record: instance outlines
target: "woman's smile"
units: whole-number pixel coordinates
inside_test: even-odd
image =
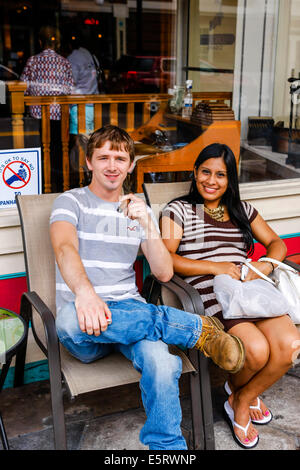
[[[194,172],[197,188],[199,193],[203,198],[206,206],[211,208],[218,207],[222,197],[226,191],[228,186],[227,168],[224,161],[222,157],[217,158],[210,158],[204,161]]]
[[[217,190],[217,188],[213,188],[203,185],[204,190],[209,193],[212,194],[214,194]]]

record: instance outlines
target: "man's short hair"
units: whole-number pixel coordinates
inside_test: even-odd
[[[135,157],[134,142],[133,140],[126,131],[116,126],[112,125],[106,125],[92,133],[88,141],[87,148],[87,158],[90,162],[93,154],[96,148],[100,148],[105,145],[106,141],[111,141],[111,149],[119,151],[120,150],[124,150],[129,153],[130,161],[133,162]]]
[[[58,50],[60,46],[60,34],[59,30],[55,27],[50,25],[45,25],[47,26],[42,26],[39,32],[39,39],[41,42],[42,48],[44,48],[48,47],[53,48],[56,50]]]

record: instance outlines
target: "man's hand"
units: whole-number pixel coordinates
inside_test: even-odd
[[[139,197],[132,194],[127,194],[129,195],[121,196],[120,199],[121,204],[120,206],[123,212],[123,214],[133,220],[137,220],[144,229],[148,228],[150,221],[151,223],[151,218],[147,210],[147,207],[144,201]]]
[[[88,294],[83,291],[76,295],[75,305],[79,324],[81,330],[89,335],[93,335],[98,336],[107,329],[107,325],[111,323],[111,313],[107,305],[97,294],[92,292]]]

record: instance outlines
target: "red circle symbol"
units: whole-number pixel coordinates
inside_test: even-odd
[[[2,173],[4,183],[10,188],[15,189],[20,189],[27,185],[30,180],[31,176],[31,171],[29,167],[25,162],[19,161],[14,161],[7,164],[3,171],[3,175]],[[16,186],[12,184],[17,183]]]

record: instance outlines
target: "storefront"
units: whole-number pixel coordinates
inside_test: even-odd
[[[300,151],[299,94],[300,82],[287,79],[300,79],[299,37],[300,0],[108,0],[52,0],[44,3],[37,0],[11,1],[0,2],[0,151],[41,148],[42,164],[50,142],[41,131],[40,122],[27,114],[30,97],[24,100],[24,91],[18,81],[15,96],[23,95],[23,101],[16,103],[13,114],[10,101],[12,94],[8,90],[7,81],[18,80],[28,58],[39,52],[38,32],[41,26],[49,23],[61,32],[60,54],[67,58],[79,34],[84,40],[84,45],[99,61],[102,71],[100,93],[94,101],[94,127],[114,121],[132,131],[156,113],[160,103],[167,102],[171,97],[168,93],[177,85],[184,85],[187,79],[193,80],[193,93],[224,93],[226,104],[234,114],[235,120],[241,122],[239,169],[241,196],[252,203],[287,244],[289,253],[300,252]],[[19,220],[16,207],[2,204],[0,210],[0,304],[18,312],[21,292],[26,288],[25,270]],[[86,129],[85,119],[81,119],[86,101],[80,95],[75,103],[80,110],[78,133]],[[61,97],[65,122],[69,119],[69,106],[75,102],[69,97]],[[69,133],[62,137],[62,155],[69,160]],[[147,102],[133,103],[136,94],[148,96]],[[0,191],[6,185],[3,170],[7,166],[3,166],[0,177]],[[43,174],[42,192],[46,189]],[[293,115],[291,120],[291,104],[293,108]],[[45,97],[44,106],[49,105]]]
[[[187,64],[188,78],[192,79],[197,90],[224,90],[233,92],[233,108],[236,119],[241,121],[241,148],[240,171],[241,193],[255,204],[278,233],[289,241],[292,250],[299,251],[300,209],[299,201],[300,181],[300,157],[297,138],[299,125],[298,110],[299,94],[290,94],[292,82],[287,79],[300,77],[300,68],[298,55],[300,2],[296,0],[239,0],[219,1],[191,0],[189,9],[185,14],[189,22],[189,31],[187,43]],[[292,144],[288,145],[291,105],[291,98],[293,99]],[[300,84],[297,80],[293,85],[294,89]],[[183,12],[185,8],[185,2],[181,2]],[[209,72],[204,71],[205,67],[210,68]]]

